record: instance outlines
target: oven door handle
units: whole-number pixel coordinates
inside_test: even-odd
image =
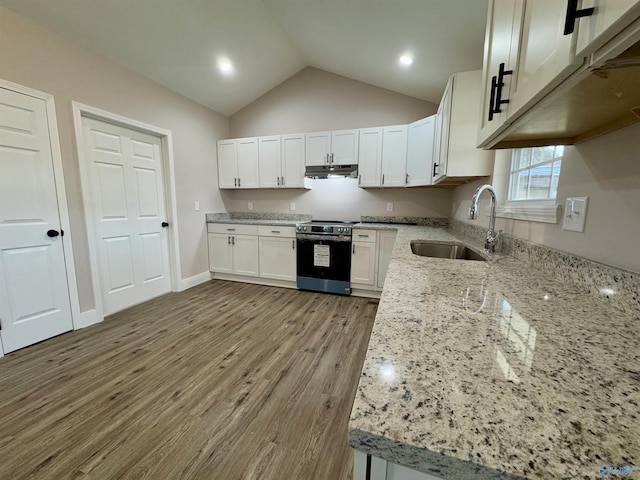
[[[297,240],[323,241],[351,242],[352,238],[349,236],[333,235],[315,234],[297,234],[296,236]]]

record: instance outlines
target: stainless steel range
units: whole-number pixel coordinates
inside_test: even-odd
[[[316,221],[296,225],[297,239],[297,287],[301,289],[347,295],[351,294],[351,285],[350,281],[351,263],[352,228],[354,222]]]

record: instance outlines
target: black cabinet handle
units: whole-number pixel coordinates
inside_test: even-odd
[[[47,231],[47,236],[51,238],[54,238],[60,235],[60,234],[61,233],[56,230],[51,229]]]
[[[499,71],[496,84],[495,101],[493,113],[498,113],[502,112],[501,105],[509,103],[509,99],[502,99],[502,94],[504,85],[504,77],[507,75],[512,75],[514,70],[505,70],[505,64],[501,63],[499,66]]]
[[[438,164],[434,163],[433,166],[433,176],[436,176],[437,172]]]
[[[163,222],[162,221],[161,225],[164,229],[165,228],[169,226],[169,223],[167,222]]]
[[[493,76],[491,82],[491,86],[490,101],[488,119],[490,121],[494,120],[493,119],[493,117],[496,112],[494,111],[495,107],[495,102],[497,86],[497,76]]]
[[[578,18],[590,16],[594,14],[595,10],[593,7],[589,8],[582,9],[578,9],[578,0],[568,0],[564,31],[563,34],[565,35],[569,35],[573,33],[575,29],[575,23]]]

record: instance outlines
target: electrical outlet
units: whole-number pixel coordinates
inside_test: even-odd
[[[295,202],[290,202],[290,211],[294,211],[296,210],[296,206]]]
[[[580,232],[584,232],[587,211],[588,197],[568,197],[565,202],[565,206],[562,227],[565,230]]]
[[[194,203],[194,207],[195,211],[199,211],[200,209],[200,203],[199,201],[195,201]]]
[[[253,202],[248,202],[248,210],[251,210],[249,211],[253,210]]]
[[[392,212],[394,208],[393,202],[388,202],[387,205],[386,209],[388,212]]]

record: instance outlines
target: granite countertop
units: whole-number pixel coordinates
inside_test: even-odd
[[[629,313],[570,284],[557,282],[509,257],[494,256],[489,263],[420,257],[411,254],[410,239],[444,241],[459,240],[445,229],[396,225],[398,232],[349,423],[349,443],[353,448],[445,479],[492,478],[522,479],[601,478],[599,468],[640,464],[640,313]]]

